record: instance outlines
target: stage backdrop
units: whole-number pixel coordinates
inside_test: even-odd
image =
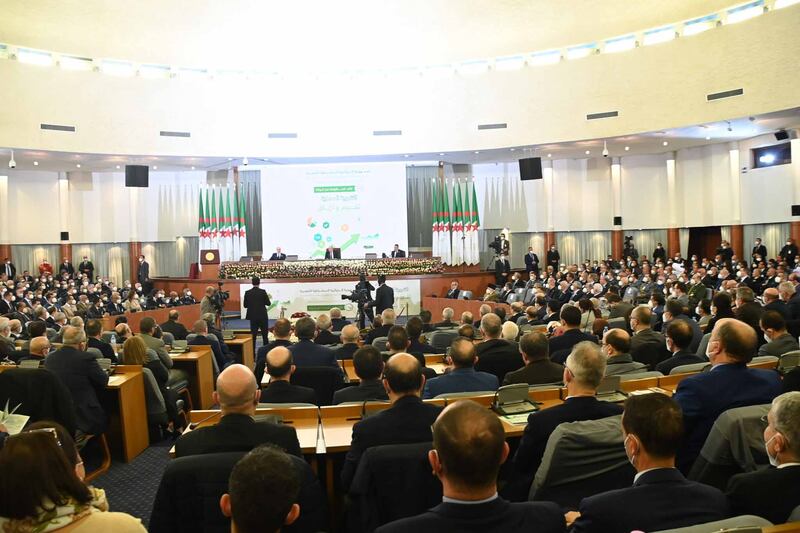
[[[304,259],[323,258],[327,245],[341,248],[342,258],[364,258],[366,253],[389,254],[395,243],[407,251],[406,170],[403,163],[364,163],[360,164],[297,165],[274,165],[259,167],[262,176],[263,220],[263,252],[266,259],[280,246],[283,252]]]
[[[315,317],[323,313],[327,313],[333,306],[342,309],[344,315],[353,319],[356,315],[355,305],[348,300],[342,300],[341,295],[348,294],[355,288],[355,282],[306,282],[302,283],[270,283],[261,285],[270,295],[272,304],[269,310],[270,319],[279,318],[281,307],[285,308],[285,317],[289,318],[294,312],[306,312]],[[392,280],[387,284],[394,289],[395,302],[393,307],[398,314],[402,311],[403,315],[415,315],[419,313],[421,304],[420,280]],[[253,286],[249,284],[240,284],[240,302],[244,302],[244,293]],[[241,308],[242,317],[246,316],[246,309]],[[377,288],[377,284],[371,279],[372,284]]]

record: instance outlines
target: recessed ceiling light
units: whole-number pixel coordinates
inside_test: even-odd
[[[439,156],[443,156],[447,154],[444,153],[439,153]]]
[[[120,165],[115,165],[117,166],[114,168],[119,169],[121,168]]]
[[[474,154],[478,154],[481,152],[477,151],[474,151]]]
[[[229,158],[226,160],[231,161],[232,161],[232,158]]]
[[[77,164],[76,165],[77,168],[81,168],[81,164],[79,163]]]
[[[625,151],[629,151],[630,149],[630,147],[629,146],[625,146],[624,149]]]
[[[586,150],[585,153],[586,155],[590,155],[591,151],[590,150]]]
[[[711,140],[711,136],[706,136],[705,139],[707,140]]]
[[[664,146],[668,146],[669,142],[668,144],[668,141],[664,140],[666,141],[663,141],[662,145]]]
[[[157,170],[159,168],[157,166],[153,166],[153,170]]]
[[[404,154],[404,157],[407,158],[409,157],[409,154]]]
[[[549,158],[553,157],[552,156],[552,154],[548,153],[547,156]]]
[[[39,162],[38,164],[38,161],[33,161],[33,165],[36,166],[38,166]]]
[[[515,151],[515,148],[510,148],[510,151],[513,151],[511,152]]]
[[[195,170],[195,166],[191,166],[191,170]]]

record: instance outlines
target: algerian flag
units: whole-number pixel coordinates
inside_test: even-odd
[[[229,193],[228,200],[230,211],[231,236],[232,250],[232,254],[233,260],[238,261],[241,256],[239,242],[239,224],[238,203],[236,191],[234,187],[233,196],[233,200],[231,203],[230,194],[230,190],[227,192]]]
[[[239,236],[238,234],[240,254],[245,255],[248,255],[246,221],[245,216],[245,198],[243,189],[240,184],[239,193]]]
[[[432,257],[441,257],[441,252],[439,248],[439,223],[438,200],[436,181],[435,178],[432,182]]]
[[[463,216],[461,201],[461,187],[460,180],[456,179],[453,184],[453,207],[452,252],[452,264],[459,265],[464,262],[464,239]]]

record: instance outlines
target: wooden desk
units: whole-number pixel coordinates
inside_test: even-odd
[[[171,356],[175,368],[185,370],[189,376],[190,392],[194,409],[210,409],[214,404],[213,398],[214,382],[212,359],[213,355],[209,346],[189,346],[190,352],[184,354]]]
[[[256,369],[254,361],[255,355],[253,340],[251,334],[236,334],[234,339],[224,341],[227,346],[231,348],[231,350],[239,354],[243,364],[252,370]]]
[[[131,313],[132,312],[126,312],[121,315],[116,315],[102,318],[103,331],[113,331],[117,316],[125,316],[133,333],[139,333],[139,324],[141,320],[146,317],[152,317],[158,325],[167,321],[170,310],[176,310],[180,313],[179,322],[190,327],[196,321],[200,319],[200,303],[196,304],[167,308],[162,308]]]
[[[146,449],[149,445],[149,436],[142,367],[118,365],[114,375],[110,376],[106,391],[113,407],[110,411],[110,424],[106,434],[112,453],[121,455],[128,463]]]
[[[697,374],[697,372],[691,373],[676,374],[665,376],[658,378],[658,386],[666,390],[669,390],[673,392],[677,389],[677,385],[684,379],[693,375]]]
[[[349,359],[341,360],[338,362],[343,369],[350,383],[357,383],[361,381],[355,371],[353,360]],[[426,356],[426,366],[434,370],[439,375],[444,374],[447,365],[442,362],[442,355],[435,355],[433,356]],[[262,378],[262,386],[267,383]]]
[[[485,303],[493,309],[497,307],[502,307],[506,310],[507,316],[511,316],[510,309],[510,305],[502,303],[492,302],[485,302],[478,300],[460,300],[431,297],[422,297],[422,308],[431,312],[432,316],[432,323],[441,322],[442,310],[447,307],[454,309],[454,321],[459,323],[462,312],[468,311],[473,314],[473,320],[477,320],[480,316],[479,308]],[[475,293],[474,296],[482,296],[482,294]]]

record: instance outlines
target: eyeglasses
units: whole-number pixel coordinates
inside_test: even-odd
[[[62,447],[56,428],[48,427],[44,428],[35,429],[24,431],[18,434],[9,436],[8,439],[15,439],[29,435],[37,433],[46,433],[52,435],[52,436],[59,447]]]

